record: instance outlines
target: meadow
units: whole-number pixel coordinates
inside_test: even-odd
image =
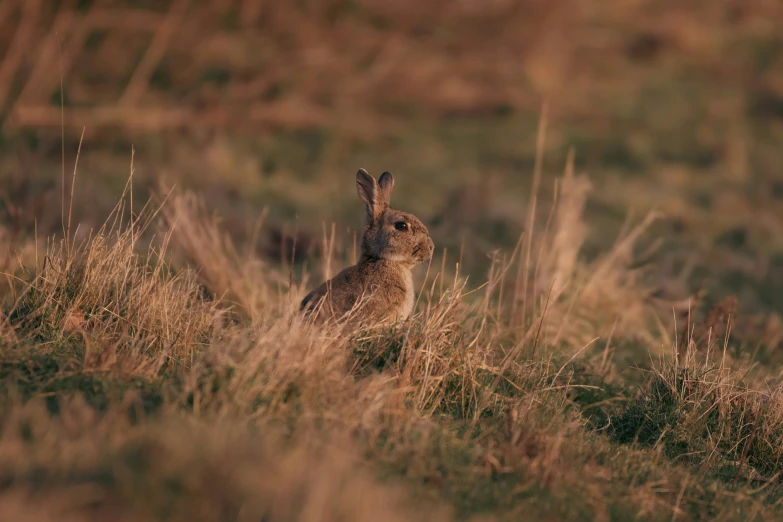
[[[0,503],[0,519],[24,521],[193,521],[776,520],[783,516],[783,394],[780,387],[783,337],[783,6],[768,0],[602,2],[507,0],[480,2],[342,0],[195,2],[5,0],[0,9],[0,136]],[[436,246],[433,261],[416,269],[416,314],[403,324],[346,328],[339,322],[316,326],[300,318],[297,305],[308,290],[356,259],[363,215],[353,182],[357,168],[395,173],[394,206],[417,214],[428,227]]]

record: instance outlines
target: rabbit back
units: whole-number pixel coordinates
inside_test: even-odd
[[[339,318],[352,311],[360,318],[395,321],[405,319],[412,313],[415,294],[411,271],[401,270],[396,263],[382,259],[365,261],[345,269],[329,280],[323,283],[307,295],[300,304],[300,310],[307,313],[317,312],[320,317]]]

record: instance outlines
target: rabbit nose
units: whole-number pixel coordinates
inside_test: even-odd
[[[432,239],[430,238],[428,238],[428,244],[427,242],[428,249],[430,256],[433,254],[434,250],[434,243]]]

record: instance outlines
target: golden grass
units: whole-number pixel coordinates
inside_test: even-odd
[[[174,275],[164,258],[167,242],[165,237],[159,250],[151,247],[148,256],[140,257],[132,251],[142,231],[136,226],[120,228],[115,222],[106,225],[79,246],[70,241],[53,242],[43,256],[41,266],[30,283],[21,286],[7,320],[11,322],[18,337],[36,339],[45,338],[56,343],[71,335],[80,336],[85,345],[85,365],[111,365],[120,358],[128,360],[125,355],[132,354],[131,358],[158,369],[170,358],[189,358],[210,340],[223,321],[213,303],[201,299],[193,271],[181,270]]]
[[[228,239],[192,193],[167,193],[158,212],[147,209],[127,225],[120,203],[108,224],[80,244],[54,241],[26,283],[14,282],[6,310],[0,374],[5,381],[0,419],[0,514],[22,520],[228,520],[451,520],[490,515],[505,519],[537,515],[554,519],[693,518],[709,512],[718,519],[735,520],[737,504],[763,518],[776,514],[780,397],[742,391],[739,381],[710,380],[708,373],[689,374],[687,391],[679,374],[665,370],[635,397],[628,386],[616,392],[619,370],[612,354],[619,343],[634,343],[636,352],[671,357],[665,337],[655,331],[656,315],[642,271],[632,268],[633,246],[652,217],[625,232],[612,249],[587,266],[579,258],[586,182],[568,168],[547,224],[505,256],[499,253],[484,284],[469,287],[456,269],[447,276],[430,266],[414,318],[400,325],[347,330],[342,323],[315,326],[299,318],[296,305],[305,291],[292,270],[271,267]]]
[[[586,261],[588,196],[617,208],[663,205],[676,219],[713,239],[735,225],[775,235],[778,114],[782,68],[775,68],[781,6],[766,0],[709,3],[674,0],[615,2],[586,7],[574,1],[424,2],[313,0],[302,2],[220,1],[131,4],[7,0],[0,10],[0,108],[4,137],[25,126],[36,128],[35,155],[7,154],[0,235],[0,268],[9,283],[0,317],[0,520],[256,520],[776,520],[781,518],[783,406],[774,358],[782,333],[775,316],[741,324],[766,352],[728,337],[742,308],[731,295],[703,315],[683,284],[666,293],[653,265],[637,266],[637,250],[658,214],[627,223],[616,240]],[[317,242],[293,252],[283,228],[280,251],[264,260],[258,254],[266,214],[236,235],[241,203],[255,209],[263,199],[302,213],[304,233],[315,231],[311,217],[337,211],[346,199],[334,173],[368,156],[433,178],[412,184],[410,204],[441,220],[435,242],[466,240],[470,267],[446,251],[426,270],[413,319],[395,327],[368,325],[352,332],[341,321],[318,326],[302,320],[295,310],[311,281],[294,261]],[[109,141],[121,131],[149,133],[163,128],[230,129],[230,134],[169,147],[168,135],[151,139],[171,164],[141,166],[135,182],[143,186],[145,170],[166,171],[200,192],[159,190],[158,205],[131,216],[134,203],[122,201],[99,230],[71,229],[63,158],[61,187],[48,196],[45,128],[83,127]],[[608,177],[593,187],[571,152],[552,205],[538,200],[546,182],[546,153],[572,144]],[[325,226],[320,268],[333,274],[353,244],[334,224]],[[74,218],[94,219],[114,178],[96,173]],[[513,249],[492,251],[486,277],[474,279],[486,253],[509,239],[484,237],[496,223],[524,232]],[[535,150],[534,182],[524,207],[513,182]],[[529,117],[545,96],[553,109],[539,119],[539,140],[527,149]],[[61,224],[41,210],[63,196]],[[221,202],[220,190],[232,222],[224,223],[208,209]],[[756,203],[738,189],[761,191],[769,192]],[[111,171],[106,154],[87,166]],[[65,242],[48,236],[62,226]],[[239,138],[252,127],[250,144]]]

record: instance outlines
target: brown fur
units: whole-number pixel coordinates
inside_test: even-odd
[[[362,241],[362,253],[358,264],[347,268],[308,294],[301,303],[300,309],[307,313],[318,310],[321,316],[339,318],[352,311],[356,318],[380,322],[404,320],[412,313],[414,296],[412,270],[415,265],[431,258],[434,246],[426,227],[412,214],[389,208],[394,179],[389,172],[383,173],[377,182],[363,168],[357,172],[357,190],[366,210],[366,224]],[[405,223],[406,227],[399,230],[399,223]]]

